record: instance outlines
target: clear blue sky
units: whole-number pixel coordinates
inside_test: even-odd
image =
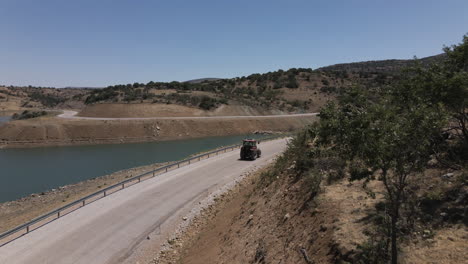
[[[442,46],[459,43],[468,30],[468,0],[391,0],[338,0],[334,1],[290,0],[279,1],[271,0],[169,0],[165,1],[151,0],[0,0],[0,84],[10,85],[69,86],[106,86],[111,84],[156,81],[181,81],[204,77],[233,77],[296,67],[309,67],[314,68],[338,63],[381,59],[422,57],[441,53]]]

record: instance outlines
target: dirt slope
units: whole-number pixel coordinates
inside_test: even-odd
[[[78,115],[85,117],[107,117],[111,118],[128,117],[155,117],[172,116],[176,117],[181,116],[199,116],[204,114],[202,110],[190,107],[172,104],[95,104],[86,106]]]
[[[257,174],[243,182],[227,195],[214,207],[206,211],[186,234],[182,241],[183,246],[175,251],[169,250],[163,253],[155,263],[213,264],[218,263],[234,264],[243,263],[333,263],[340,254],[340,242],[343,237],[336,232],[341,229],[342,214],[341,207],[336,205],[345,197],[327,197],[320,195],[321,199],[315,202],[304,201],[304,197],[310,196],[305,187],[307,183],[301,180],[294,183],[290,177],[282,178],[268,187],[259,187],[260,174]],[[353,230],[346,230],[346,236],[352,234]]]
[[[263,263],[295,263],[299,264],[322,263],[357,263],[359,250],[358,245],[364,244],[368,238],[365,234],[372,226],[368,218],[369,212],[373,212],[377,203],[382,200],[383,192],[377,192],[375,198],[370,197],[360,181],[354,182],[343,180],[329,185],[323,184],[322,190],[314,200],[308,201],[307,182],[302,179],[296,182],[292,177],[281,177],[274,183],[265,188],[260,184],[261,172],[243,181],[239,186],[219,200],[217,204],[205,211],[179,239],[172,247],[160,253],[152,263],[165,264],[173,263],[186,264],[220,264]],[[463,263],[468,258],[467,229],[462,224],[438,229],[433,238],[420,238],[403,245],[401,263]],[[369,186],[378,190],[382,183],[378,181],[371,181]]]
[[[285,112],[271,110],[267,111],[267,110],[256,109],[252,107],[237,104],[229,105],[222,105],[211,111],[207,111],[197,108],[173,104],[163,104],[157,103],[153,104],[147,103],[130,104],[118,103],[106,103],[102,104],[95,104],[86,106],[78,115],[84,117],[95,117],[118,118],[156,117],[183,117],[206,116],[237,116],[241,115],[245,116],[260,115],[283,114]]]
[[[214,136],[239,135],[252,133],[256,131],[278,131],[283,132],[296,130],[315,121],[317,117],[283,117],[265,118],[245,117],[247,118],[227,119],[218,118],[198,120],[116,120],[109,121],[93,120],[59,120],[55,118],[40,118],[33,120],[8,122],[0,127],[0,146],[14,147],[25,146],[62,145],[81,144],[112,143],[138,142],[181,139]]]

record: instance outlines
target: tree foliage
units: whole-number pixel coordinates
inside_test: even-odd
[[[345,159],[355,163],[362,163],[372,171],[368,173],[355,173],[352,179],[369,178],[377,174],[384,184],[389,208],[387,212],[390,218],[391,263],[397,263],[398,247],[397,243],[400,231],[401,209],[409,194],[409,187],[417,173],[424,170],[430,157],[441,143],[442,132],[448,128],[459,134],[461,141],[467,142],[467,121],[468,77],[467,73],[468,57],[468,39],[465,35],[463,43],[444,49],[448,58],[444,63],[426,68],[418,65],[405,71],[399,82],[372,90],[355,87],[344,92],[337,103],[330,103],[321,110],[320,140],[325,144],[329,144]]]

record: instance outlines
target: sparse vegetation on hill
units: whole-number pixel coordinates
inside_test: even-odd
[[[337,64],[320,68],[318,70],[327,71],[351,72],[360,73],[358,72],[375,73],[398,73],[401,69],[413,66],[414,64],[414,60],[402,60],[392,59],[390,60],[370,61],[347,63]],[[445,59],[446,54],[441,54],[432,56],[416,60],[425,67],[429,67],[430,65],[443,62]]]
[[[80,108],[84,105],[83,100],[87,95],[91,89],[84,89],[66,88],[60,89],[40,87],[34,87],[30,86],[26,87],[16,87],[10,86],[8,87],[0,87],[0,96],[4,98],[11,103],[13,101],[18,102],[18,107],[25,108],[58,108],[71,107]]]
[[[99,102],[135,102],[133,101],[160,103],[174,103],[191,106],[199,107],[206,110],[211,108],[220,104],[228,104],[229,101],[235,101],[250,106],[269,109],[277,109],[284,108],[287,104],[291,108],[298,109],[303,107],[307,108],[307,103],[297,104],[293,105],[288,101],[281,97],[282,93],[288,92],[280,89],[295,89],[300,87],[300,80],[313,73],[312,69],[291,69],[287,71],[278,70],[280,71],[263,74],[253,74],[249,76],[231,79],[216,79],[193,82],[171,82],[167,83],[155,82],[150,82],[146,84],[138,83],[123,85],[110,86],[104,89],[92,91],[90,95],[86,100],[87,104]]]
[[[47,107],[53,107],[67,100],[65,98],[49,94],[42,93],[38,91],[29,94],[31,100],[39,102],[44,106]]]
[[[333,100],[339,94],[355,85],[359,85],[368,89],[378,88],[395,81],[401,77],[401,69],[405,67],[419,63],[425,67],[443,61],[446,55],[440,55],[417,60],[399,60],[377,61],[360,63],[336,65],[322,68],[315,70],[303,68],[292,68],[286,71],[281,70],[229,79],[209,79],[190,82],[156,82],[127,84],[110,86],[106,88],[93,90],[86,100],[86,104],[105,102],[112,103],[118,102],[137,103],[159,103],[178,104],[206,109],[207,103],[201,104],[202,99],[207,102],[207,97],[211,98],[213,107],[229,103],[240,104],[259,109],[276,110],[293,112],[316,111],[329,100]]]
[[[18,113],[13,114],[12,119],[15,120],[21,120],[34,118],[47,115],[47,112],[45,111],[32,111],[26,110],[21,113],[22,114],[16,114]]]
[[[329,100],[334,100],[339,94],[353,86],[358,85],[371,89],[383,86],[401,78],[401,69],[418,62],[426,67],[444,60],[445,55],[439,55],[418,60],[398,60],[376,61],[335,65],[314,70],[305,68],[294,68],[287,70],[283,70],[228,79],[205,78],[186,82],[152,82],[115,85],[100,89],[72,88],[59,89],[39,87],[5,87],[0,92],[3,97],[9,96],[22,101],[21,107],[36,108],[83,108],[86,104],[105,103],[154,103],[175,104],[209,110],[227,104],[247,106],[258,111],[306,112],[315,112]]]

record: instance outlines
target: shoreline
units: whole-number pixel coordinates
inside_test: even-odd
[[[122,144],[147,143],[173,141],[183,140],[198,139],[211,138],[232,136],[253,135],[265,136],[269,135],[273,135],[286,134],[293,131],[254,131],[250,133],[231,134],[215,135],[204,135],[192,137],[181,137],[164,139],[144,138],[125,138],[125,141],[121,138],[109,139],[79,140],[67,142],[59,141],[43,143],[45,142],[19,141],[9,143],[11,144],[2,145],[0,144],[0,149],[25,149],[30,148],[53,147],[63,147],[82,146],[105,145]]]

